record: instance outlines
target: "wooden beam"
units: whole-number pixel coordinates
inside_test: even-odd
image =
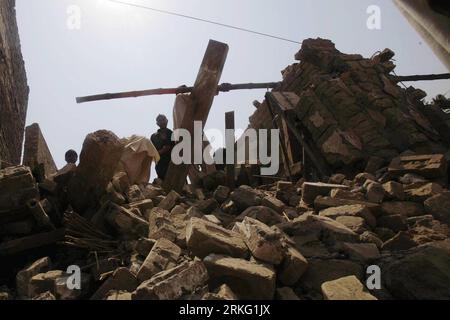
[[[65,233],[65,229],[58,229],[50,232],[36,234],[22,238],[17,239],[4,242],[0,244],[0,256],[10,255],[22,252],[31,249],[42,247],[48,245],[54,244],[60,241],[64,240]]]
[[[235,187],[235,164],[233,161],[233,164],[228,164],[226,165],[226,169],[227,183],[229,188],[234,189]],[[234,111],[232,112],[227,112],[225,115],[225,129],[228,130],[233,130],[233,135],[235,131],[235,115]],[[224,159],[226,164],[226,158],[227,160],[226,154],[224,154]],[[225,152],[227,152],[226,149],[225,147]],[[234,142],[233,144],[233,149],[234,147]]]
[[[420,75],[400,76],[395,76],[394,79],[397,82],[419,81],[426,81],[441,80],[445,80],[450,79],[450,73],[445,73],[443,74],[436,74]]]
[[[283,162],[286,170],[289,177],[289,180],[292,181],[292,176],[290,168],[288,152],[286,148],[286,140],[288,139],[284,134],[284,133],[281,127],[281,130],[280,127],[279,123],[282,123],[283,119],[283,118],[276,115],[273,109],[272,105],[270,101],[267,101],[268,108],[273,120],[272,125],[274,128],[279,130],[279,137],[281,140],[280,146],[281,148],[284,161]]]
[[[194,87],[181,86],[177,88],[166,88],[150,89],[138,91],[133,91],[113,93],[108,93],[88,96],[82,97],[77,97],[76,100],[77,104],[96,101],[118,99],[129,98],[133,98],[145,96],[162,95],[169,95],[173,94],[176,95],[180,94],[191,93],[194,89]],[[218,86],[217,91],[220,92],[227,92],[235,90],[267,89],[272,89],[277,87],[281,85],[281,82],[269,82],[265,83],[247,83],[237,84],[223,83]]]
[[[306,131],[296,119],[296,116],[294,112],[294,107],[298,104],[299,98],[295,93],[287,92],[275,92],[271,93],[269,91],[266,95],[266,100],[268,103],[270,108],[286,120],[287,125],[295,137],[303,147],[306,154],[311,161],[311,163],[319,172],[322,178],[328,177],[331,175],[331,171],[324,157],[313,143],[304,138]]]
[[[214,98],[217,94],[217,89],[222,73],[228,53],[228,45],[216,41],[210,40],[202,63],[193,89],[191,94],[192,102],[192,108],[187,108],[180,122],[180,128],[184,128],[190,132],[193,137],[194,131],[194,121],[201,121],[204,126],[208,118],[209,114]],[[180,165],[175,165],[171,163],[167,173],[167,177],[164,182],[163,186],[166,191],[175,190],[179,192],[183,189],[188,172],[188,166],[184,164]]]

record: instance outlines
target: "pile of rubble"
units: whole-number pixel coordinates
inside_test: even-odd
[[[401,89],[391,74],[393,52],[388,49],[369,59],[340,53],[331,41],[307,39],[297,57],[302,62],[288,67],[283,73],[284,81],[259,107],[250,120],[251,128],[271,129],[276,121],[268,106],[274,104],[283,133],[284,163],[289,181],[274,178],[255,181],[244,165],[236,175],[238,187],[232,189],[226,173],[218,170],[185,187],[180,193],[164,190],[160,180],[150,184],[134,184],[120,165],[124,150],[123,142],[113,133],[103,130],[87,135],[78,166],[72,163],[57,171],[38,125],[28,128],[23,167],[0,163],[0,299],[90,299],[94,300],[191,299],[219,300],[252,299],[258,300],[339,299],[450,299],[450,252],[449,127],[448,100],[442,97],[426,108],[422,101],[423,92],[411,88]],[[310,169],[314,166],[321,172],[319,180]]]
[[[310,148],[316,160],[311,165],[320,166],[329,174],[339,172],[350,174],[366,171],[368,165],[387,165],[394,158],[406,151],[412,151],[418,154],[428,154],[447,153],[450,147],[450,115],[445,112],[448,100],[441,96],[436,99],[432,105],[425,104],[426,93],[421,90],[410,87],[405,89],[400,86],[397,77],[393,75],[395,66],[393,59],[395,53],[389,49],[376,53],[372,58],[365,58],[358,54],[347,54],[340,52],[331,40],[319,39],[304,39],[301,50],[295,56],[300,62],[290,65],[282,72],[283,80],[280,87],[274,90],[282,95],[282,111],[291,110],[292,115],[286,116],[279,114],[283,121],[277,125],[283,131],[287,123],[291,132],[294,125],[304,138],[306,146]],[[257,105],[257,109],[250,119],[250,127],[257,129],[270,129],[274,127],[273,115],[267,100]],[[287,157],[285,161],[291,166],[302,159],[297,140],[292,133],[284,132]],[[295,99],[288,99],[294,93]]]
[[[181,195],[173,191],[166,193],[159,184],[130,185],[125,173],[114,173],[122,150],[118,139],[112,132],[100,131],[88,136],[84,144],[79,166],[69,165],[37,184],[28,167],[10,167],[0,171],[0,221],[1,231],[0,256],[12,263],[2,275],[1,299],[91,299],[95,300],[188,299],[222,300],[245,299],[450,299],[450,192],[448,188],[447,159],[442,155],[404,155],[393,160],[388,167],[350,177],[340,174],[333,175],[326,183],[280,181],[255,188],[243,185],[233,190],[223,184],[223,179],[210,180],[211,191],[195,192],[186,187]],[[381,288],[369,291],[366,287],[369,266],[381,267]],[[81,269],[80,286],[70,287],[73,266]]]

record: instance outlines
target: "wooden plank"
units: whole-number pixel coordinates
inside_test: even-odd
[[[133,91],[113,93],[109,93],[87,96],[81,97],[77,97],[76,100],[77,104],[96,101],[118,99],[131,98],[135,98],[144,96],[163,95],[169,95],[173,94],[176,95],[180,94],[189,93],[193,91],[194,87],[181,86],[177,88],[166,88],[150,89],[138,91]],[[235,90],[267,89],[272,89],[280,86],[282,82],[268,82],[266,83],[245,83],[237,84],[223,83],[218,86],[218,92],[227,92]]]
[[[313,164],[319,172],[322,178],[328,177],[331,175],[331,171],[325,159],[316,146],[305,138],[306,131],[296,119],[294,108],[299,103],[299,97],[294,93],[276,92],[270,93],[269,91],[266,95],[266,99],[268,102],[271,109],[275,109],[274,111],[286,120],[289,128],[304,149],[304,151]]]
[[[218,92],[217,88],[222,74],[228,52],[228,45],[216,41],[210,40],[193,89],[191,94],[192,102],[192,108],[187,108],[180,122],[180,127],[188,130],[193,136],[194,128],[194,121],[202,121],[204,127],[210,111],[214,98]],[[168,170],[167,177],[164,182],[163,186],[166,191],[174,190],[181,192],[185,183],[188,172],[188,165],[175,165],[171,163]]]
[[[59,229],[49,232],[36,234],[29,236],[9,241],[4,242],[0,244],[0,256],[10,255],[22,252],[31,249],[42,247],[48,245],[55,244],[56,242],[64,240],[65,233],[65,229]]]
[[[234,189],[235,187],[235,164],[233,161],[233,164],[228,164],[226,165],[226,169],[227,183],[229,188]],[[232,112],[227,112],[225,115],[225,129],[228,130],[233,130],[233,135],[234,137],[235,127],[235,115],[234,111]],[[226,160],[226,155],[224,156],[225,160]],[[233,147],[234,149],[234,145],[233,143]]]
[[[289,157],[287,148],[287,144],[286,142],[288,138],[285,134],[282,128],[279,127],[283,124],[282,123],[284,118],[279,116],[280,115],[276,115],[273,107],[270,101],[267,101],[267,105],[272,118],[272,125],[275,129],[279,129],[279,138],[281,138],[281,142],[280,146],[282,151],[283,161],[286,173],[288,174],[289,180],[292,180],[292,174],[290,168]]]

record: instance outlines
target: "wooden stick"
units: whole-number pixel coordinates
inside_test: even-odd
[[[145,96],[175,94],[173,95],[191,93],[194,89],[194,87],[181,86],[177,88],[164,88],[152,89],[137,91],[133,91],[114,93],[108,93],[75,98],[77,103],[83,103],[103,100],[107,100],[127,98],[133,98]],[[282,82],[269,82],[265,83],[246,83],[238,84],[222,83],[217,88],[217,92],[228,92],[234,90],[269,89],[273,89],[279,86]],[[445,80],[450,78],[450,73],[446,73],[442,74],[415,75],[405,76],[394,76],[393,78],[396,82],[419,81]]]
[[[398,82],[419,81],[442,80],[450,79],[450,73],[446,73],[442,74],[438,74],[420,75],[400,76],[398,76],[394,77],[395,81]]]
[[[187,109],[180,122],[180,128],[188,130],[193,137],[194,131],[194,121],[201,121],[204,127],[214,100],[227,56],[229,48],[226,44],[211,40],[208,45],[193,89],[191,94],[192,102],[192,108]],[[170,163],[163,186],[167,192],[174,190],[180,192],[184,187],[188,173],[189,168],[186,164],[176,165]]]
[[[138,91],[123,92],[115,93],[109,93],[76,98],[76,103],[83,103],[95,101],[116,99],[129,98],[133,98],[145,96],[160,95],[179,94],[190,93],[194,91],[194,87],[187,87],[183,86],[178,88],[165,88],[153,89]],[[218,86],[218,92],[228,92],[233,90],[256,89],[272,89],[278,86],[281,82],[271,82],[267,83],[252,83],[236,84],[224,83]]]
[[[232,190],[235,189],[235,171],[234,158],[233,159],[233,164],[227,164],[226,167],[226,171],[227,181],[228,187],[232,189]],[[235,115],[234,111],[230,112],[225,113],[225,129],[228,130],[235,130]],[[228,156],[227,153],[231,151],[226,149],[225,147],[226,153],[224,153],[223,157],[227,160]],[[233,139],[233,141],[233,146],[232,146],[234,149],[235,143]],[[235,153],[233,149],[233,157],[234,157]]]

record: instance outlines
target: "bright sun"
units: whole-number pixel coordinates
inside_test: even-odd
[[[112,0],[95,0],[95,8],[105,16],[111,21],[120,20],[126,23],[130,26],[142,26],[149,17],[142,9],[132,6],[126,5],[126,3],[133,4],[142,5],[146,3],[143,1],[127,0],[120,0],[116,1]]]

